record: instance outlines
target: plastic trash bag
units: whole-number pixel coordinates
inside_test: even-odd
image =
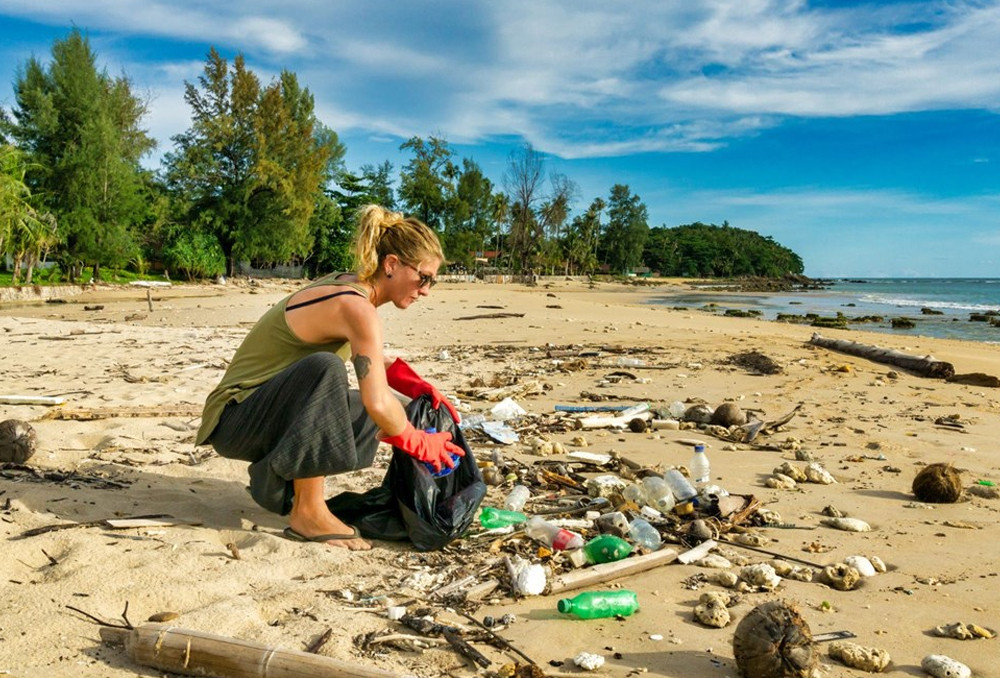
[[[451,432],[455,443],[466,452],[451,473],[435,478],[424,464],[395,447],[387,473],[381,485],[364,493],[344,492],[327,500],[328,509],[345,522],[355,526],[365,538],[399,541],[409,539],[418,551],[437,550],[462,534],[469,527],[487,490],[472,451],[446,408],[433,409],[429,396],[422,396],[411,401],[406,408],[409,421],[418,429],[436,428],[438,432]]]

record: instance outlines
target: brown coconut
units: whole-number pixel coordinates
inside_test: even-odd
[[[931,503],[954,503],[960,498],[963,488],[960,474],[951,464],[935,463],[927,466],[917,474],[913,481],[912,490],[920,501]]]
[[[712,416],[710,423],[727,427],[734,426],[741,426],[747,423],[747,418],[746,414],[736,403],[730,402],[726,402],[719,405],[715,410]]]
[[[35,453],[37,446],[37,439],[35,431],[31,425],[21,420],[10,419],[0,422],[0,462],[11,462],[21,464],[25,463]]]
[[[806,622],[794,607],[782,601],[769,601],[754,608],[742,619],[736,629],[733,640],[734,655],[741,678],[809,678],[817,666],[819,655]]]

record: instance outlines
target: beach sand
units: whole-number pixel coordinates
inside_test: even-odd
[[[774,592],[743,592],[725,629],[706,628],[691,618],[700,593],[720,587],[683,583],[706,569],[671,563],[612,583],[637,592],[641,611],[627,618],[584,621],[556,612],[557,596],[508,597],[501,588],[474,616],[517,616],[500,634],[551,675],[737,676],[731,640],[741,617],[765,600],[795,603],[814,634],[847,629],[861,645],[888,650],[896,675],[924,675],[919,664],[927,654],[945,654],[968,665],[976,676],[999,676],[1000,640],[960,640],[934,636],[934,627],[958,621],[1000,627],[1000,500],[969,496],[954,504],[920,505],[911,492],[913,477],[927,463],[953,463],[966,487],[981,479],[1000,481],[1000,390],[954,384],[811,346],[809,327],[710,315],[646,302],[689,290],[681,282],[649,287],[556,281],[538,285],[442,284],[408,311],[382,308],[388,353],[402,356],[446,393],[463,393],[499,375],[540,382],[543,391],[514,398],[530,414],[551,414],[555,405],[594,405],[584,393],[604,393],[611,403],[703,401],[713,407],[729,399],[771,421],[802,404],[787,426],[758,440],[770,449],[750,449],[696,431],[570,431],[549,436],[571,450],[618,454],[652,468],[688,464],[692,437],[707,442],[713,481],[734,494],[752,494],[796,529],[765,529],[767,550],[824,566],[856,554],[880,557],[889,567],[853,591],[837,591],[821,583],[784,580]],[[284,540],[282,518],[260,510],[246,493],[246,466],[192,446],[200,408],[244,334],[268,306],[296,287],[291,281],[155,288],[96,288],[60,304],[0,304],[0,393],[65,396],[62,407],[0,405],[0,418],[31,421],[40,442],[29,472],[7,471],[0,479],[0,528],[5,554],[0,560],[0,674],[29,678],[161,676],[164,672],[135,663],[118,647],[101,644],[97,624],[70,606],[113,623],[141,624],[157,613],[174,612],[176,626],[300,651],[332,628],[319,653],[365,667],[418,676],[476,675],[477,670],[447,646],[417,652],[386,646],[365,654],[353,639],[397,626],[386,618],[384,605],[417,600],[490,558],[487,540],[469,540],[462,548],[421,554],[404,543],[380,542],[365,554]],[[957,371],[1000,375],[1000,354],[995,345],[829,330],[822,334],[952,361]],[[836,485],[801,484],[794,490],[768,489],[763,480],[784,461],[796,463],[794,447],[807,451],[836,477]],[[364,490],[381,482],[389,455],[380,452],[374,467],[328,480],[328,491]],[[758,376],[728,362],[730,355],[757,350],[782,366],[779,374]],[[820,524],[826,505],[872,524],[870,533],[843,532]],[[177,525],[112,530],[97,520],[168,513]],[[570,369],[546,355],[551,347],[596,352]],[[576,668],[571,659],[583,650],[605,656],[605,666],[592,674]],[[520,657],[477,643],[496,671]],[[828,658],[822,644],[824,676],[863,675]],[[728,545],[725,552],[753,563],[770,561],[770,556]],[[501,452],[529,465],[542,460],[520,444]],[[91,521],[96,523],[19,538],[29,528]],[[485,412],[496,403],[460,395],[468,412]],[[479,459],[489,459],[496,444],[470,436]],[[617,367],[621,348],[644,362],[641,367]],[[491,486],[485,504],[499,505],[508,488]],[[56,409],[97,417],[91,420],[54,418]],[[608,374],[623,370],[639,378],[608,383]],[[469,624],[457,613],[443,613],[438,621]],[[940,417],[955,417],[963,428],[935,425]],[[465,320],[459,318],[501,313],[524,315]],[[582,434],[588,446],[570,443]]]

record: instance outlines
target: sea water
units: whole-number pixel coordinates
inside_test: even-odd
[[[1000,310],[1000,278],[873,278],[869,279],[838,279],[825,281],[825,289],[788,293],[733,293],[720,290],[716,295],[709,286],[697,294],[665,295],[656,299],[654,303],[670,306],[702,308],[709,304],[716,304],[715,313],[722,314],[726,309],[759,310],[763,319],[774,320],[778,314],[806,315],[812,312],[830,319],[841,313],[849,318],[864,316],[883,316],[883,322],[848,323],[848,328],[906,336],[913,335],[994,343],[1000,343],[1000,328],[986,322],[970,321],[970,314]],[[909,318],[916,323],[915,329],[892,329],[890,320],[901,317]],[[939,311],[942,315],[927,315],[921,312],[922,307]]]

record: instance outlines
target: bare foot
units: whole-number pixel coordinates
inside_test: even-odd
[[[350,535],[355,531],[349,526],[325,509],[325,504],[324,509],[315,513],[299,510],[293,510],[289,517],[289,527],[297,533],[308,540],[312,540],[318,535]],[[347,539],[337,539],[319,542],[331,547],[346,548],[350,550],[368,550],[372,548],[370,543],[361,538]]]

